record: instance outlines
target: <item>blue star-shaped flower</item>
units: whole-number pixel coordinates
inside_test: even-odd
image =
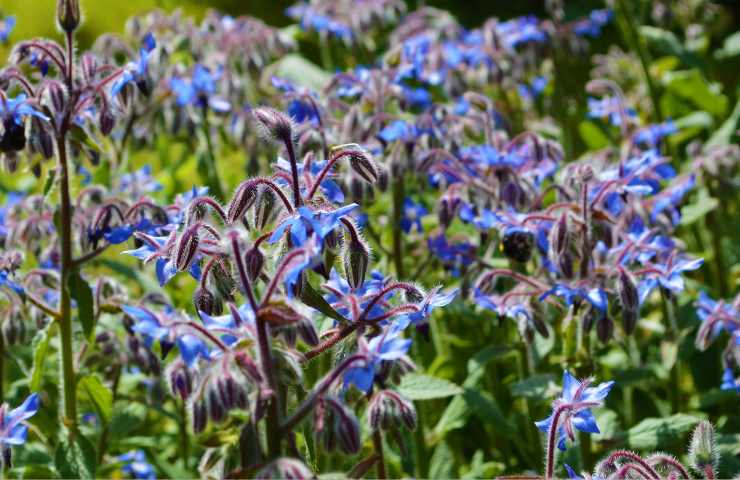
[[[561,396],[553,402],[553,414],[541,421],[535,422],[536,427],[544,432],[549,432],[557,410],[561,411],[558,422],[554,427],[558,429],[558,448],[563,452],[566,447],[566,439],[575,440],[574,428],[586,433],[600,433],[594,417],[591,408],[602,405],[604,400],[614,385],[614,381],[603,383],[595,387],[590,387],[591,380],[587,379],[582,381],[578,380],[565,370],[563,377],[563,390]]]

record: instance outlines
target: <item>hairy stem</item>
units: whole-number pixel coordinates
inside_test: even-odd
[[[382,479],[388,478],[387,477],[385,462],[383,443],[382,432],[378,429],[373,432],[373,441],[374,449],[378,457],[378,461],[376,463],[377,478]]]

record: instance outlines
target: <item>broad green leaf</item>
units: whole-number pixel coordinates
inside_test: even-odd
[[[462,393],[462,389],[457,385],[445,379],[430,376],[422,374],[416,374],[413,373],[403,376],[400,384],[398,387],[399,392],[406,397],[412,400],[425,400],[443,398],[456,395]]]
[[[494,399],[489,393],[476,388],[464,388],[463,398],[470,409],[484,424],[489,425],[498,432],[505,435],[512,435],[516,434],[516,427],[510,423]]]
[[[444,437],[449,432],[455,430],[464,426],[471,411],[469,406],[462,396],[456,396],[451,401],[443,413],[433,430],[430,442],[434,444]]]
[[[112,417],[113,397],[109,388],[105,386],[98,376],[89,375],[79,379],[77,388],[80,396],[88,398],[94,405],[97,413],[104,423],[108,423]]]
[[[68,278],[68,286],[71,296],[77,302],[78,315],[85,337],[90,337],[94,331],[95,325],[94,304],[92,291],[87,282],[83,279],[78,271],[73,271]]]
[[[600,433],[593,435],[593,439],[600,442],[611,440],[617,437],[618,432],[620,431],[619,424],[619,419],[617,414],[615,411],[605,408],[598,408],[593,411]]]
[[[692,69],[666,73],[663,79],[666,89],[670,92],[699,107],[718,117],[724,115],[728,106],[728,98],[720,92],[718,86],[709,84],[698,69]]]
[[[675,125],[679,131],[687,129],[711,129],[714,125],[714,119],[708,112],[702,111],[695,111],[674,121]]]
[[[33,363],[31,373],[31,377],[29,381],[29,391],[36,392],[40,390],[42,384],[46,361],[49,349],[49,342],[55,331],[56,327],[56,323],[52,322],[45,328],[38,332],[33,342],[34,348]]]
[[[692,429],[702,418],[697,416],[680,413],[668,417],[658,418],[647,418],[627,431],[626,440],[631,449],[646,450],[667,449],[674,444],[686,441],[686,436]]]
[[[313,63],[299,55],[293,54],[283,56],[278,62],[266,68],[265,72],[269,74],[285,78],[295,84],[315,90],[320,90],[327,85],[331,78],[331,75]]]
[[[94,446],[82,434],[77,434],[74,441],[71,444],[68,439],[64,438],[58,445],[55,452],[54,464],[61,477],[67,479],[91,479],[95,478],[96,464],[96,454]]]
[[[555,376],[551,374],[537,374],[512,384],[511,389],[512,395],[542,400],[548,397],[555,388]]]

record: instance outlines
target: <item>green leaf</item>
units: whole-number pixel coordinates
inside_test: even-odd
[[[714,56],[717,60],[721,60],[740,55],[740,31],[738,31],[725,38],[724,42],[722,47],[714,52]]]
[[[537,374],[515,383],[511,387],[511,393],[515,396],[520,396],[542,400],[549,396],[549,391],[554,386],[555,376],[551,374]]]
[[[728,106],[728,98],[720,92],[718,86],[709,84],[698,69],[686,70],[666,73],[664,77],[664,82],[667,90],[672,93],[718,117],[724,115]]]
[[[648,450],[665,449],[677,443],[685,441],[685,435],[692,430],[695,424],[701,420],[701,417],[681,413],[662,418],[647,418],[628,430],[626,438],[628,445],[632,448],[642,450]]]
[[[454,458],[453,453],[445,441],[438,444],[433,453],[430,460],[429,473],[429,478],[436,479],[446,479],[453,478]]]
[[[462,393],[462,389],[457,385],[445,379],[430,376],[422,374],[416,374],[412,373],[403,376],[400,384],[398,387],[399,392],[406,397],[412,400],[426,400],[444,398]]]
[[[46,197],[49,193],[54,185],[55,180],[57,172],[56,168],[49,169],[47,178],[44,185],[43,192],[43,196]]]
[[[96,464],[96,454],[95,449],[88,439],[78,433],[71,444],[67,438],[63,439],[58,445],[55,452],[54,463],[57,470],[62,478],[81,479],[91,479],[95,478]]]
[[[433,436],[431,440],[433,444],[437,442],[445,436],[449,432],[463,427],[471,413],[471,409],[462,396],[456,396],[451,401],[443,413],[433,430]]]
[[[498,432],[505,435],[516,435],[516,428],[507,419],[494,399],[489,393],[476,388],[465,388],[463,398],[470,409],[485,424],[489,425]]]
[[[94,331],[95,325],[94,304],[92,291],[89,285],[81,276],[78,271],[73,271],[68,278],[68,286],[71,295],[77,303],[78,313],[79,319],[82,326],[83,332],[86,337],[90,337]]]
[[[662,54],[674,55],[678,57],[686,56],[686,52],[681,42],[675,34],[670,31],[651,26],[641,26],[639,29],[640,33],[646,40],[648,45]]]
[[[265,72],[269,75],[274,75],[285,78],[294,84],[306,87],[315,90],[320,90],[324,88],[331,79],[331,75],[316,65],[297,54],[290,54],[284,56],[277,62],[266,69]]]
[[[100,153],[101,149],[99,145],[93,140],[86,130],[79,126],[75,124],[70,129],[70,140],[74,143],[78,144],[79,146],[83,146],[95,152]]]
[[[305,282],[300,290],[300,298],[304,304],[313,308],[325,315],[342,323],[346,323],[347,319],[345,318],[330,305],[310,284],[310,282]]]
[[[50,323],[47,327],[37,333],[33,342],[34,347],[33,362],[29,384],[29,389],[32,393],[40,390],[42,384],[46,358],[48,353],[50,339],[53,335],[56,323]]]
[[[80,379],[77,386],[78,394],[82,397],[87,397],[94,405],[97,413],[103,422],[107,424],[110,420],[112,415],[113,399],[112,392],[103,383],[100,378],[94,375],[89,375]]]
[[[682,225],[690,225],[700,219],[704,218],[707,214],[715,209],[719,206],[719,201],[715,198],[710,196],[708,190],[702,187],[699,191],[697,199],[692,203],[681,208],[681,213],[682,215],[680,223]]]
[[[723,145],[727,145],[733,142],[733,139],[737,137],[737,130],[739,126],[740,118],[740,102],[738,102],[730,115],[712,135],[707,142],[705,146]]]
[[[610,139],[594,122],[588,121],[582,121],[578,126],[579,133],[590,150],[597,150],[605,147],[610,144]]]

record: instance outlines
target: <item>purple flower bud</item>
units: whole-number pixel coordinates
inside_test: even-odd
[[[368,416],[369,425],[372,430],[386,430],[395,429],[402,425],[411,430],[415,430],[417,423],[417,417],[415,408],[412,402],[406,399],[396,392],[389,390],[380,390],[373,395],[368,407],[369,411]]]
[[[66,103],[67,95],[65,90],[63,86],[58,82],[49,82],[47,89],[52,106],[54,110],[57,114],[64,112]]]
[[[195,258],[198,249],[199,241],[198,231],[201,226],[196,224],[186,229],[181,236],[177,244],[175,259],[176,268],[180,271],[185,271],[189,269]]]
[[[191,416],[193,432],[196,434],[201,433],[205,428],[207,424],[208,418],[208,410],[205,402],[201,400],[202,401],[193,401],[191,405]]]
[[[212,385],[208,390],[207,397],[208,415],[214,423],[219,423],[226,417],[226,411],[217,386]]]
[[[222,307],[219,309],[217,303],[218,303],[214,295],[206,288],[197,288],[193,295],[193,302],[197,312],[202,312],[208,315],[213,315],[218,310],[222,311]]]
[[[10,314],[2,324],[2,333],[4,341],[7,346],[10,346],[23,343],[25,338],[26,330],[25,324],[20,317],[14,314]]]
[[[166,378],[168,382],[170,390],[174,396],[179,396],[184,401],[188,399],[193,389],[193,378],[186,364],[180,358],[168,366],[167,371]]]
[[[412,303],[421,303],[424,299],[424,292],[414,286],[410,286],[411,288],[404,289],[404,295],[407,302]]]
[[[241,219],[247,211],[255,202],[257,198],[258,189],[253,181],[248,180],[248,181],[243,182],[238,186],[228,207],[227,214],[227,221],[230,225]]]
[[[613,334],[614,326],[613,322],[608,315],[602,315],[598,320],[596,326],[597,332],[597,336],[602,343],[607,343],[611,338]]]
[[[81,68],[81,72],[84,79],[88,83],[92,83],[94,80],[97,73],[98,67],[98,61],[94,54],[86,53],[81,56],[80,60]]]
[[[361,287],[364,283],[370,257],[370,252],[368,247],[357,234],[354,234],[344,248],[343,257],[343,263],[346,279],[351,288],[355,289]]]
[[[249,279],[254,282],[259,276],[262,271],[265,261],[264,255],[258,247],[253,247],[247,251],[244,258],[245,266]]]
[[[103,135],[109,135],[113,129],[115,125],[115,118],[111,112],[109,108],[101,108],[99,116],[99,124],[100,130]]]
[[[81,17],[79,4],[79,0],[57,0],[57,21],[60,29],[69,34],[70,34],[76,30],[80,23]]]
[[[341,156],[348,155],[350,160],[350,165],[353,171],[360,177],[369,183],[374,183],[378,181],[379,173],[377,165],[369,153],[363,149],[358,147],[354,147],[335,154]]]
[[[635,327],[639,311],[639,293],[632,276],[623,269],[620,268],[619,272],[618,287],[619,296],[623,309],[623,326],[626,333],[629,334],[633,332]]]
[[[263,133],[268,139],[279,140],[286,143],[293,141],[293,125],[291,119],[283,113],[268,107],[255,108],[252,113],[263,129]]]
[[[378,166],[378,179],[376,183],[377,187],[381,192],[385,192],[389,186],[389,174],[387,169]]]
[[[34,118],[32,122],[33,141],[35,150],[39,152],[46,159],[51,159],[54,155],[54,145],[53,140],[47,129],[43,125],[40,119]]]
[[[363,182],[358,178],[356,176],[352,176],[349,181],[349,191],[352,199],[356,202],[360,202],[363,200],[365,191]]]
[[[308,318],[304,318],[303,320],[297,323],[296,328],[298,334],[305,343],[310,346],[315,346],[319,344],[319,340],[318,333],[312,320]]]
[[[549,234],[549,242],[553,251],[556,256],[560,256],[566,252],[568,245],[568,223],[567,216],[564,212],[553,226]]]

